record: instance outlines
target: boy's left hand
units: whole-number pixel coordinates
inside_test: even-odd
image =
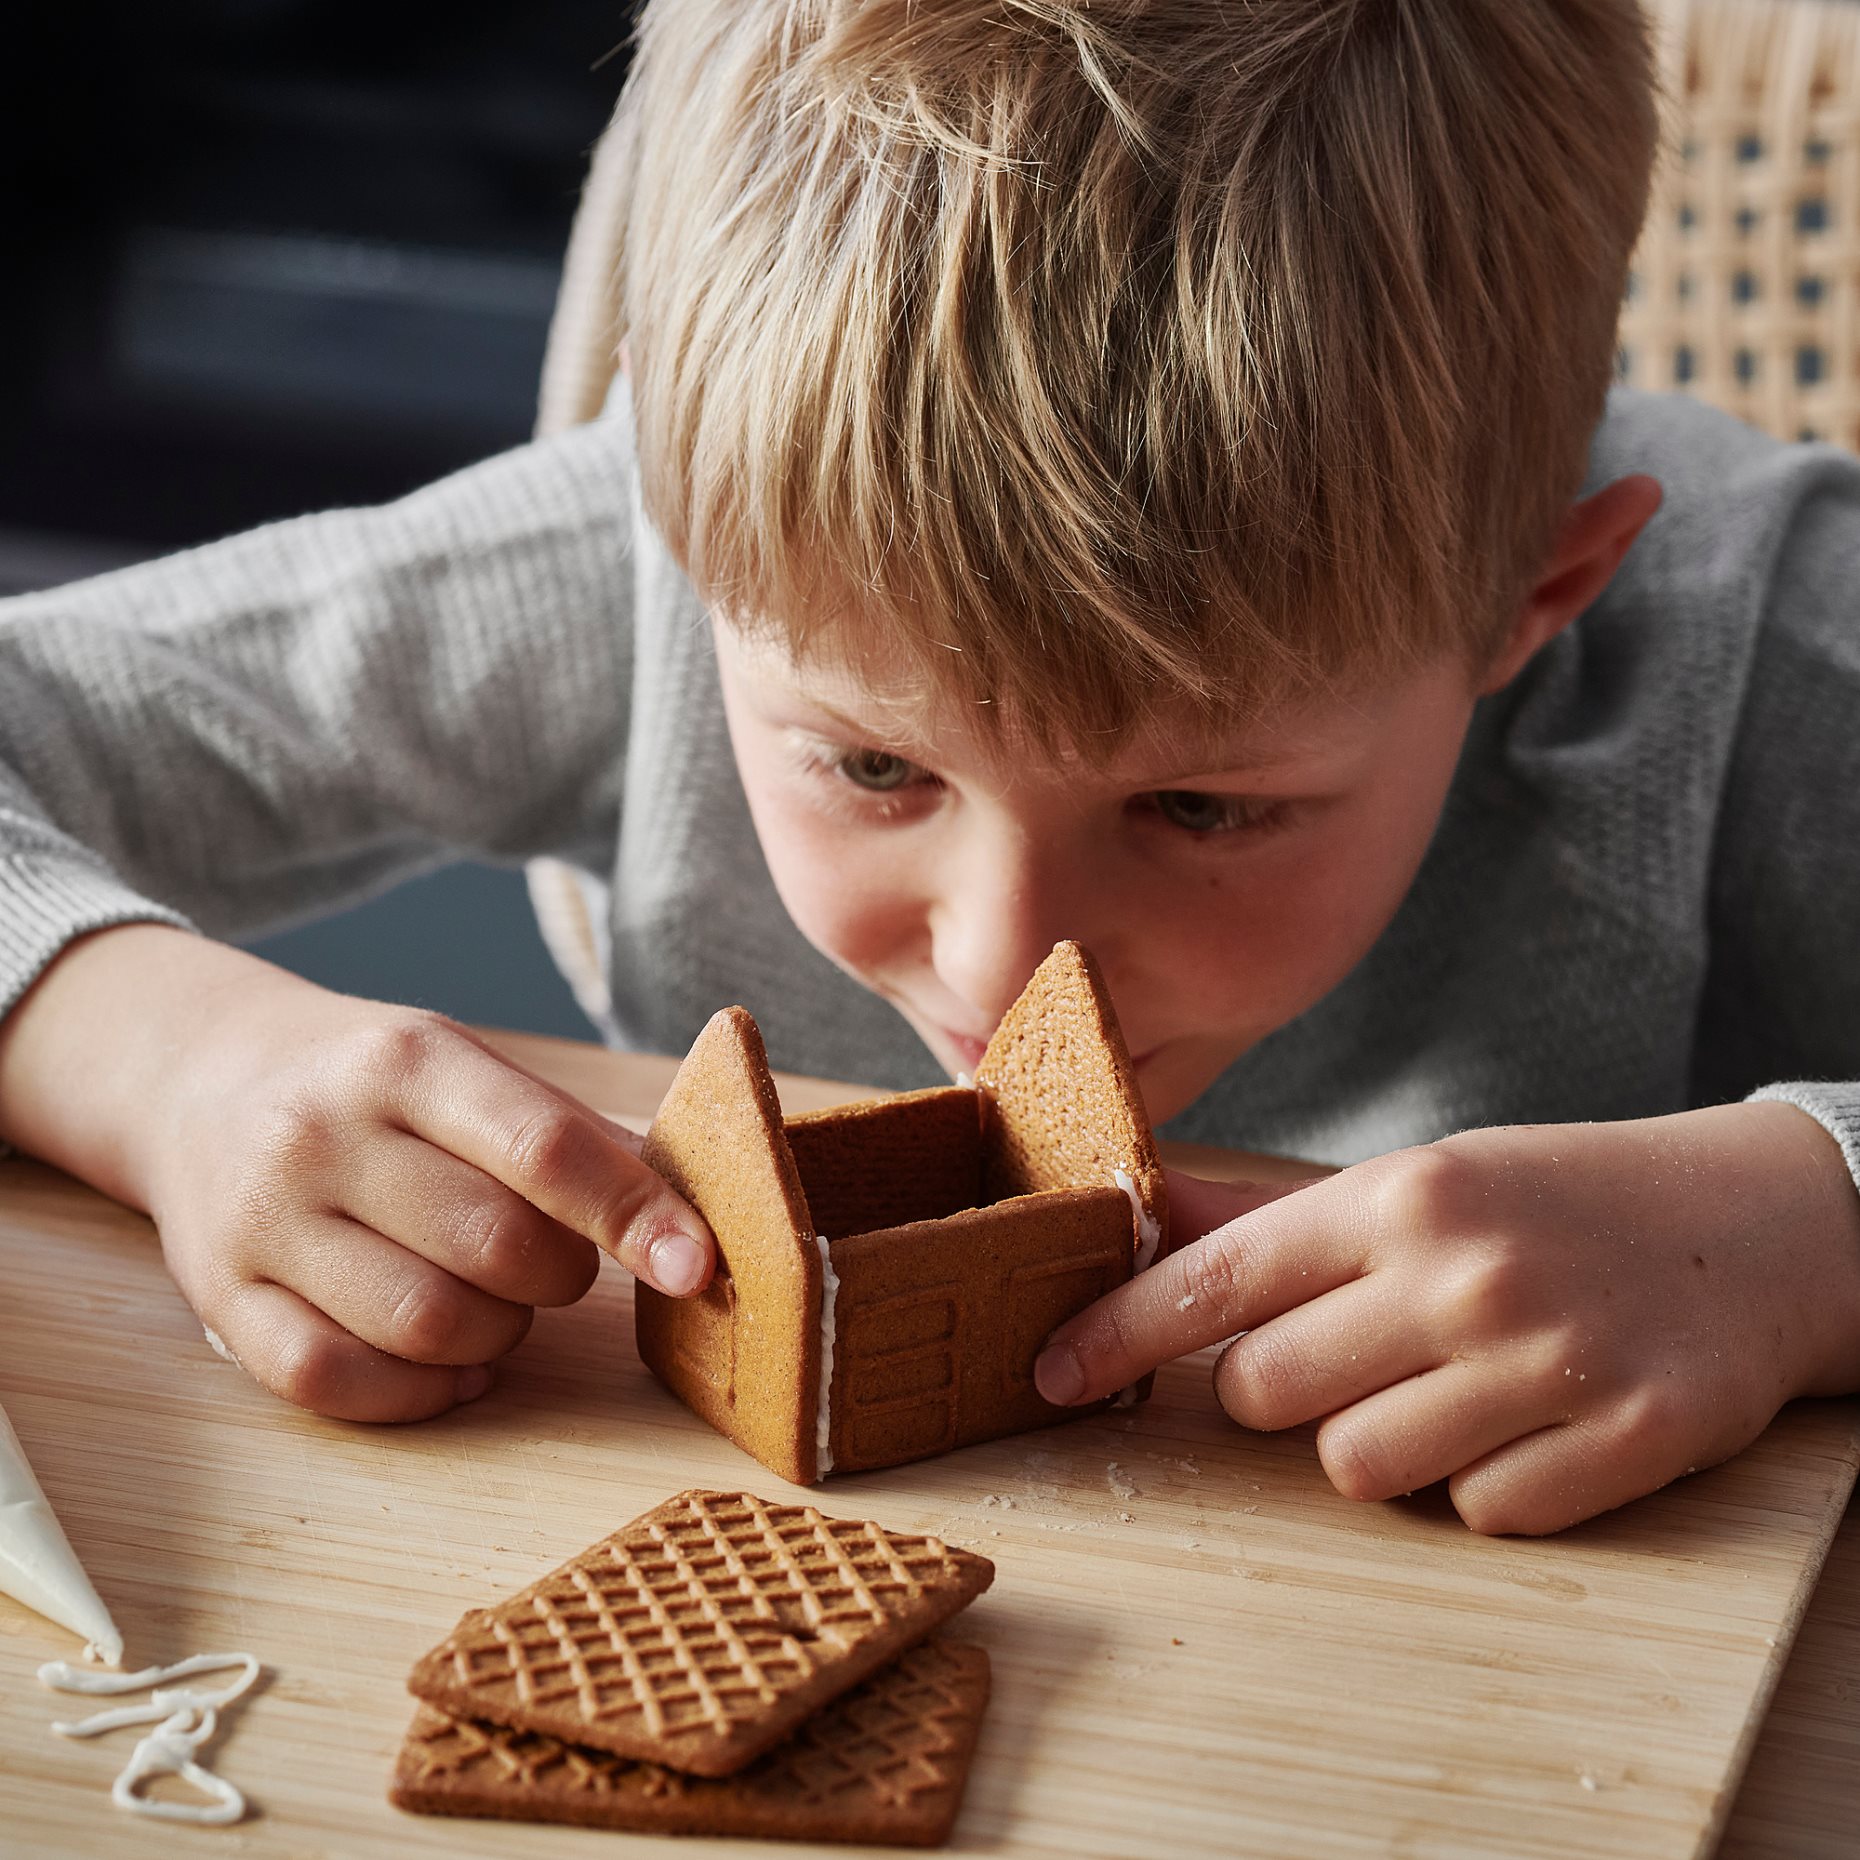
[[[1757,1102],[1632,1122],[1488,1129],[1375,1159],[1263,1202],[1261,1188],[1172,1177],[1172,1207],[1184,1233],[1202,1235],[1056,1331],[1036,1370],[1048,1400],[1090,1401],[1128,1385],[1164,1361],[1244,1332],[1216,1360],[1213,1387],[1224,1408],[1244,1426],[1270,1431],[1318,1419],[1318,1454],[1335,1487],[1354,1499],[1386,1499],[1444,1479],[1465,1523],[1484,1533],[1555,1531],[1728,1457],[1750,1442],[1788,1399],[1860,1389],[1860,1200],[1839,1148],[1817,1122],[1789,1104]]]

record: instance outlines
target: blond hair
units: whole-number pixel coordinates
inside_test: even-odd
[[[1045,740],[1118,739],[1159,700],[1187,698],[1207,721],[1451,651],[1489,653],[1541,565],[1583,470],[1613,368],[1615,323],[1658,134],[1646,23],[1633,0],[651,0],[617,121],[630,173],[619,290],[648,511],[701,592],[736,624],[779,634],[795,654],[907,667],[934,691],[1022,718]]]

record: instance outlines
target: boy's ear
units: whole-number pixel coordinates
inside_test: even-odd
[[[1656,478],[1634,475],[1614,481],[1570,507],[1559,526],[1547,564],[1520,609],[1505,643],[1486,668],[1479,685],[1480,696],[1495,692],[1511,681],[1537,651],[1587,609],[1608,585],[1627,553],[1661,505],[1664,490]]]

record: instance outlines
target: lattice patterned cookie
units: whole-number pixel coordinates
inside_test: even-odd
[[[898,1535],[873,1523],[830,1519],[811,1507],[775,1505],[751,1495],[692,1491],[669,1500],[498,1607],[468,1613],[445,1641],[417,1664],[407,1682],[414,1695],[454,1715],[507,1726],[708,1777],[730,1775],[791,1734],[804,1719],[934,1630],[988,1586],[995,1572],[987,1559],[928,1538]]]
[[[704,1780],[534,1733],[509,1730],[420,1707],[402,1748],[390,1797],[398,1806],[418,1812],[544,1821],[610,1829],[929,1846],[946,1840],[959,1806],[988,1692],[988,1660],[981,1648],[933,1641],[920,1645],[805,1723],[795,1734],[733,1777]]]

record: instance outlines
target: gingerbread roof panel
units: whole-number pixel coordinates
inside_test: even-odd
[[[985,1098],[984,1189],[988,1201],[1045,1190],[1093,1188],[1117,1184],[1139,1204],[1134,1243],[1139,1268],[1166,1250],[1167,1200],[1163,1174],[1136,1076],[1101,974],[1091,955],[1076,942],[1061,942],[1039,968],[1001,1022],[976,1069],[976,1085]]]
[[[636,1334],[642,1358],[696,1413],[763,1463],[801,1485],[814,1481],[820,1376],[822,1265],[801,1180],[783,1129],[779,1103],[759,1031],[747,1011],[737,1006],[714,1015],[683,1062],[649,1130],[643,1159],[703,1215],[716,1235],[721,1264],[710,1286],[694,1299],[671,1300],[641,1282],[635,1290]]]

